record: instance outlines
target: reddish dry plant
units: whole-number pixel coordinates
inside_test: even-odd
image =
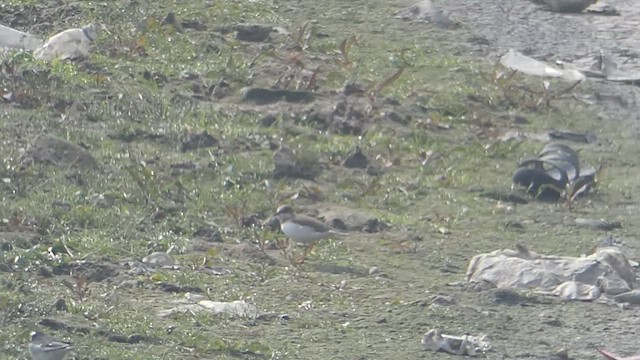
[[[403,66],[396,71],[392,74],[380,82],[371,87],[366,93],[370,103],[370,112],[375,108],[377,98],[383,90],[395,82],[402,74],[404,70]]]
[[[353,46],[354,45],[358,44],[358,40],[356,35],[352,35],[352,36],[347,38],[342,41],[339,48],[340,57],[337,62],[347,69],[351,69],[353,65],[353,61],[350,59],[349,54],[350,51]]]
[[[78,275],[80,276],[74,277],[75,283],[73,283],[67,280],[63,280],[63,284],[71,291],[73,295],[77,300],[82,302],[87,299],[91,292],[91,290],[89,287],[90,282],[82,275]]]

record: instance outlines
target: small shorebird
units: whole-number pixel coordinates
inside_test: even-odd
[[[51,336],[49,336],[39,332],[31,332],[31,341],[29,345],[29,349],[34,360],[62,360],[73,348],[70,344],[59,340]]]
[[[313,248],[316,243],[320,240],[335,237],[342,237],[348,234],[336,230],[325,224],[311,217],[303,215],[296,214],[291,206],[287,205],[281,205],[277,210],[275,216],[280,222],[280,227],[284,234],[293,242],[303,244],[305,248],[303,255],[299,263],[303,263],[306,257]]]

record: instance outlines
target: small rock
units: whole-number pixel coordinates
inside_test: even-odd
[[[516,124],[528,124],[529,122],[528,118],[524,116],[520,115],[515,115],[513,118],[513,123]]]
[[[368,166],[367,165],[366,171],[368,175],[373,176],[379,176],[383,174],[384,174],[384,169],[378,164],[372,164]]]
[[[264,105],[274,103],[280,101],[282,98],[282,93],[278,91],[273,91],[269,89],[253,87],[246,87],[241,89],[241,101],[244,102],[253,103],[257,105]]]
[[[273,174],[274,178],[295,177],[297,176],[299,172],[298,167],[295,160],[295,155],[291,149],[284,147],[282,147],[274,153],[274,158],[275,168]]]
[[[14,245],[9,242],[3,241],[0,241],[0,251],[7,252],[12,251],[14,247],[12,246]]]
[[[83,277],[86,283],[100,282],[106,279],[114,277],[118,275],[118,266],[109,262],[82,260],[83,261],[78,261],[67,264],[56,265],[53,270],[54,274],[66,273],[69,274],[75,274]]]
[[[596,134],[592,132],[578,132],[568,131],[552,130],[547,133],[550,139],[555,140],[565,140],[572,141],[580,143],[596,143],[598,139]]]
[[[177,22],[174,12],[169,12],[165,18],[161,23],[161,26],[171,26],[177,31],[182,31],[181,25]]]
[[[600,15],[613,16],[619,16],[621,15],[619,11],[614,7],[611,5],[599,2],[594,4],[590,6],[586,9],[586,12],[591,13],[595,13]]]
[[[575,218],[575,224],[579,226],[589,227],[595,229],[609,231],[616,229],[622,228],[621,222],[617,221],[608,221],[595,219]]]
[[[30,147],[21,157],[21,163],[41,163],[63,168],[73,168],[83,170],[94,170],[98,168],[97,162],[90,152],[78,145],[69,142],[60,138],[50,135],[41,135],[34,140]]]
[[[343,219],[336,217],[329,220],[328,218],[327,224],[333,228],[339,230],[347,230],[347,226],[344,221]]]
[[[144,340],[144,339],[143,335],[134,334],[130,335],[114,334],[107,334],[107,339],[112,342],[122,343],[129,344],[135,344],[140,342]]]
[[[143,284],[142,283],[141,281],[137,279],[128,279],[130,280],[125,280],[116,286],[117,289],[131,289],[139,287]]]
[[[141,262],[152,265],[165,266],[172,266],[176,265],[176,262],[171,255],[165,252],[155,252],[148,255],[143,258]]]
[[[206,148],[215,146],[219,144],[219,141],[212,136],[205,130],[201,133],[195,133],[197,134],[190,133],[183,139],[181,147],[181,151],[184,152],[202,148]]]
[[[331,133],[335,133],[345,135],[359,136],[365,133],[364,129],[365,125],[363,120],[353,119],[350,120],[338,117],[334,117],[332,122],[330,124],[329,129]],[[348,112],[347,117],[351,116]]]
[[[440,306],[446,306],[453,305],[456,303],[455,299],[449,296],[440,295],[436,295],[431,301],[431,305]]]
[[[201,21],[197,20],[182,20],[181,23],[180,23],[183,29],[192,29],[196,31],[203,31],[207,30],[207,26]]]
[[[394,111],[389,111],[385,113],[386,120],[387,119],[393,122],[405,125],[407,125],[409,122],[406,117],[402,116],[398,112]]]
[[[243,216],[241,220],[241,224],[243,228],[252,228],[260,226],[261,224],[260,218],[258,214],[253,213],[246,216]]]
[[[144,70],[142,73],[143,79],[155,82],[158,86],[162,86],[167,83],[168,79],[167,79],[166,75],[163,74],[158,72],[152,72],[148,70]],[[138,130],[142,130],[140,129],[135,129]]]
[[[297,160],[293,151],[286,147],[282,147],[274,153],[274,162],[275,166],[273,176],[276,179],[284,178],[288,177],[293,178],[309,179],[311,180],[318,176],[322,171],[322,169],[316,161],[309,161],[302,163]]]
[[[112,195],[107,194],[107,195],[99,193],[94,193],[92,194],[87,196],[86,199],[90,204],[99,208],[110,208],[114,205],[116,198]]]
[[[283,100],[290,103],[307,103],[312,101],[316,98],[314,92],[305,91],[289,90],[273,89],[254,87],[246,87],[241,90],[242,101],[259,105],[263,105],[275,103]]]
[[[42,265],[38,270],[38,274],[43,277],[52,277],[53,275],[53,271],[50,267],[46,265]]]
[[[361,151],[360,147],[356,147],[345,159],[343,162],[343,166],[349,168],[360,168],[362,169],[366,168],[369,164],[368,158]]]
[[[159,283],[158,285],[162,291],[170,293],[202,293],[204,292],[201,288],[193,286],[189,286],[179,285],[168,283],[162,282],[164,283]]]
[[[222,235],[218,229],[214,227],[200,226],[196,230],[193,234],[194,237],[198,237],[212,242],[218,243],[222,243],[223,241]]]
[[[223,79],[221,79],[216,85],[211,88],[210,89],[211,95],[217,99],[221,99],[227,96],[231,91],[231,87],[229,83]]]
[[[372,266],[369,270],[369,275],[372,275],[380,273],[380,268],[376,266]]]
[[[341,91],[344,95],[348,96],[354,94],[364,94],[365,91],[362,85],[357,83],[349,83],[345,84]]]
[[[270,34],[273,30],[272,26],[265,25],[247,24],[238,24],[233,28],[236,32],[236,39],[243,41],[254,42],[261,42],[265,41],[269,38]]]
[[[201,167],[201,165],[192,161],[188,161],[184,162],[174,163],[169,165],[170,169],[173,169],[181,171],[194,170],[199,170]]]
[[[43,318],[37,323],[41,326],[52,330],[57,331],[68,329],[70,328],[70,325],[64,322],[55,319],[47,318]]]
[[[271,127],[276,121],[277,120],[275,116],[270,114],[263,117],[259,120],[259,123],[261,127]]]
[[[614,298],[615,301],[620,303],[639,304],[640,304],[640,290],[636,289],[637,290],[634,290],[617,295]]]
[[[68,307],[64,298],[58,298],[54,304],[54,308],[59,311],[67,311],[68,309]]]
[[[555,318],[549,318],[542,321],[542,324],[551,326],[558,327],[562,326],[562,322],[559,319]]]
[[[522,295],[518,292],[513,290],[507,289],[496,289],[493,293],[493,297],[492,301],[497,304],[506,305],[517,305],[526,303],[527,298]]]
[[[366,222],[362,228],[362,231],[368,233],[376,233],[389,228],[389,225],[377,218],[371,218],[366,221]]]

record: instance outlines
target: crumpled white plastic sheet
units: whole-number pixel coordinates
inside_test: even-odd
[[[213,315],[224,314],[245,318],[255,318],[260,314],[254,305],[246,303],[244,300],[239,300],[228,302],[210,301],[204,295],[186,293],[184,299],[174,301],[175,306],[171,308],[161,310],[157,313],[161,317],[166,317],[178,313],[184,313],[188,312],[195,315],[201,312],[207,312],[213,314]]]
[[[89,55],[90,45],[98,35],[99,26],[92,23],[81,28],[76,28],[68,29],[54,35],[45,41],[36,36],[7,27],[0,25],[0,50],[5,51],[12,49],[16,49],[29,51],[33,51],[33,56],[37,59],[48,61],[55,59],[78,59],[85,58]]]
[[[504,66],[512,70],[515,70],[528,75],[534,76],[559,78],[571,81],[583,81],[587,77],[579,71],[574,69],[563,69],[557,68],[540,61],[534,59],[512,49],[510,49],[507,53],[500,58],[500,63]]]
[[[422,342],[424,350],[436,351],[440,351],[455,355],[474,356],[480,353],[484,353],[490,349],[490,344],[485,340],[485,336],[457,336],[442,334],[437,329],[433,329],[423,335]]]
[[[506,288],[528,290],[534,290],[558,296],[565,300],[575,300],[592,301],[597,299],[604,294],[613,296],[631,291],[634,287],[636,280],[634,272],[628,260],[619,247],[612,246],[598,248],[594,254],[583,257],[577,257],[542,255],[524,249],[514,250],[498,250],[490,253],[477,255],[473,257],[468,268],[466,278],[467,282],[488,282],[499,288]]]

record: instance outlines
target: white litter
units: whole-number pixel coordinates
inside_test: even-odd
[[[423,346],[424,350],[428,350],[437,352],[440,351],[455,355],[460,355],[475,356],[479,353],[485,354],[490,348],[490,344],[485,340],[485,336],[456,336],[441,334],[436,328],[424,334],[421,342]]]
[[[34,50],[33,54],[35,58],[47,61],[55,59],[77,59],[86,58],[89,54],[90,43],[94,41],[98,34],[98,29],[96,25],[91,24],[80,28],[76,28],[68,29],[49,38],[44,45]]]
[[[577,257],[542,255],[524,249],[516,250],[498,250],[491,253],[476,255],[471,261],[467,271],[466,280],[470,282],[488,282],[499,288],[506,288],[528,290],[536,290],[542,293],[558,296],[565,300],[573,300],[592,301],[597,299],[602,295],[609,295],[613,296],[633,290],[636,280],[634,272],[628,260],[618,246],[599,247],[596,252],[586,257]]]
[[[201,312],[208,312],[214,315],[225,314],[246,318],[256,318],[259,314],[257,308],[253,305],[247,303],[243,300],[239,300],[228,302],[210,301],[204,295],[186,293],[184,299],[175,300],[176,305],[172,308],[158,311],[158,315],[161,317],[166,317],[178,313],[184,313],[188,312],[194,314],[194,315]]]
[[[19,49],[23,50],[32,51],[39,47],[43,44],[43,40],[37,37],[24,32],[19,31],[12,28],[0,25],[0,48],[13,49]]]
[[[510,49],[507,53],[500,58],[500,63],[507,68],[521,72],[527,75],[545,77],[561,78],[570,81],[583,81],[587,77],[579,71],[572,69],[561,69],[555,68],[543,62],[534,59],[512,49]]]

